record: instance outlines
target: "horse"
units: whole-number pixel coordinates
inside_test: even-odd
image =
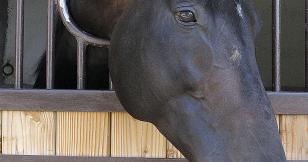
[[[153,123],[191,162],[232,161],[280,162],[286,160],[280,140],[274,114],[262,83],[255,58],[255,38],[260,27],[256,13],[251,2],[247,0],[160,0],[150,1],[136,0],[122,15],[113,33],[111,41],[110,66],[112,80],[118,96],[125,109],[136,118]]]
[[[153,123],[168,140],[180,150],[190,162],[210,162],[214,161],[235,162],[249,161],[256,162],[285,162],[286,160],[281,143],[273,110],[262,83],[255,58],[255,38],[261,26],[251,0],[154,0],[150,1],[138,0],[81,0],[69,2],[70,11],[78,25],[88,32],[100,37],[111,39],[111,49],[88,49],[88,55],[98,62],[92,65],[90,60],[88,66],[98,66],[89,71],[89,75],[108,66],[110,70],[104,69],[105,74],[99,72],[95,77],[105,78],[110,72],[116,94],[127,112],[137,119]],[[72,38],[64,29],[57,32],[56,57],[56,66],[61,65],[56,70],[56,88],[64,79],[69,78],[69,84],[75,85],[75,76],[66,76],[66,74],[76,75],[75,51],[69,49],[77,46]],[[108,81],[96,81],[98,87]],[[39,70],[39,76],[44,76],[44,70]],[[72,67],[71,72],[67,72],[67,67]]]

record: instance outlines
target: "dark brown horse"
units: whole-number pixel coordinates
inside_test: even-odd
[[[70,10],[76,21],[86,31],[103,38],[111,38],[111,48],[109,58],[112,79],[118,96],[125,109],[136,118],[145,121],[152,122],[191,162],[284,162],[285,158],[273,112],[269,101],[261,81],[255,58],[255,37],[259,27],[259,23],[254,8],[249,0],[114,0],[79,0],[70,2]],[[68,84],[75,85],[75,48],[75,42],[63,28],[58,31],[57,61],[60,66],[56,71],[56,83],[65,87],[62,83],[66,77],[70,76]],[[94,59],[94,63],[88,62],[89,73],[102,80],[88,81],[104,88],[108,74],[107,65],[107,49],[88,49],[88,59]],[[40,76],[44,76],[44,71],[41,71]],[[64,69],[69,66],[73,69]]]

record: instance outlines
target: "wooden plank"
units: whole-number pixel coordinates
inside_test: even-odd
[[[162,158],[166,158],[166,140],[153,125],[148,123],[142,122],[132,118],[131,116],[126,113],[112,113],[111,141],[111,157],[133,157]]]
[[[174,147],[168,140],[167,147],[167,158],[186,158],[181,154],[182,153],[175,148],[177,147]]]
[[[50,112],[22,112],[2,111],[2,137],[3,141],[2,146],[2,150],[3,154],[28,155],[55,155],[55,138],[54,134],[55,129],[54,120],[54,113]]]
[[[160,159],[140,158],[131,158],[133,157],[128,158],[124,158],[106,157],[105,158],[99,157],[69,157],[49,156],[11,156],[3,155],[5,156],[0,156],[0,161],[3,162],[189,162],[185,159]],[[303,160],[301,161],[287,161],[290,162],[308,162],[308,160]]]
[[[269,92],[268,95],[270,99],[274,110],[276,114],[292,115],[296,115],[300,114],[305,115],[303,114],[308,115],[308,93],[296,93],[278,92]]]
[[[89,91],[67,90],[6,90],[1,89],[0,92],[0,110],[25,111],[29,110],[34,111],[47,111],[70,112],[113,112],[124,111],[114,92],[108,91]]]
[[[281,116],[280,125],[280,129],[282,142],[286,152],[287,159],[292,160],[307,160],[308,158],[308,116],[303,115],[293,116],[289,116]]]
[[[14,90],[0,89],[0,110],[23,111],[41,111],[82,112],[125,112],[125,111],[118,100],[114,92],[110,91],[88,91],[66,90]],[[308,115],[308,97],[308,93],[293,93],[279,92],[281,93],[268,92],[269,96],[276,114],[304,114]]]
[[[65,156],[110,156],[110,113],[106,113],[78,112],[57,112],[57,131],[56,155]]]

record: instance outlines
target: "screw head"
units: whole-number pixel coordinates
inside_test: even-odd
[[[11,64],[7,63],[2,67],[2,71],[5,76],[11,76],[14,72],[14,68]]]

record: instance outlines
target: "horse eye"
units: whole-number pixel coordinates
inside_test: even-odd
[[[175,15],[177,20],[185,23],[195,22],[197,21],[195,17],[195,15],[192,11],[188,10],[183,10],[185,11],[178,11]]]

